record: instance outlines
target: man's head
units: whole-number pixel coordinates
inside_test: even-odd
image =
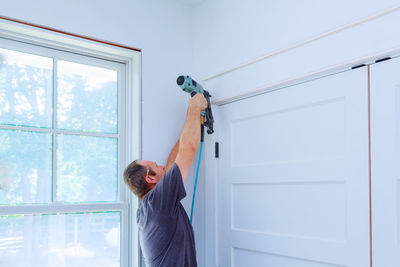
[[[166,171],[164,166],[158,165],[154,161],[140,160],[142,161],[136,160],[129,164],[126,168],[124,172],[124,178],[125,182],[130,189],[134,194],[140,198],[143,198],[149,191],[155,187],[157,183],[161,180],[164,175]]]

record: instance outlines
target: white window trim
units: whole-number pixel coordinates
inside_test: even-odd
[[[17,23],[6,20],[0,18],[0,37],[74,53],[100,58],[125,64],[126,68],[125,75],[123,73],[118,81],[125,84],[125,90],[118,94],[119,120],[120,127],[119,132],[120,136],[118,140],[119,161],[118,166],[118,185],[121,203],[89,204],[77,204],[71,205],[59,203],[48,205],[6,206],[0,206],[0,215],[15,213],[23,214],[42,213],[100,211],[121,211],[121,266],[131,266],[136,267],[140,266],[140,253],[136,220],[136,212],[138,201],[131,193],[123,183],[122,173],[125,166],[135,159],[141,158],[141,53],[135,51],[67,35]]]

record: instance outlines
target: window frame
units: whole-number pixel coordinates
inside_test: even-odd
[[[25,127],[2,125],[0,129],[17,130],[24,130],[53,133],[53,191],[52,202],[48,204],[30,204],[7,206],[0,206],[0,215],[21,214],[46,214],[80,212],[107,211],[119,211],[121,215],[120,234],[120,266],[139,266],[140,260],[140,252],[137,227],[135,221],[135,212],[138,205],[138,201],[127,188],[124,184],[122,175],[125,166],[133,160],[141,157],[141,52],[129,50],[119,47],[53,32],[0,19],[0,40],[2,48],[53,58],[53,73],[57,73],[57,60],[64,60],[96,66],[114,69],[118,71],[118,130],[116,134],[106,134],[90,132],[82,134],[82,132],[71,130],[56,130],[56,87],[57,79],[53,76],[53,107],[52,128]],[[57,133],[77,134],[88,136],[118,137],[118,195],[116,202],[92,203],[66,203],[55,201],[56,193],[56,166],[55,157]]]

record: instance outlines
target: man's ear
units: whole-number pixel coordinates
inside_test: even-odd
[[[149,175],[148,174],[145,178],[147,183],[152,184],[156,184],[156,180]]]

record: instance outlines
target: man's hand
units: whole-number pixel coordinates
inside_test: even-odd
[[[189,108],[197,108],[201,110],[207,109],[208,103],[206,99],[203,94],[198,93],[192,97],[191,98],[189,101]]]

